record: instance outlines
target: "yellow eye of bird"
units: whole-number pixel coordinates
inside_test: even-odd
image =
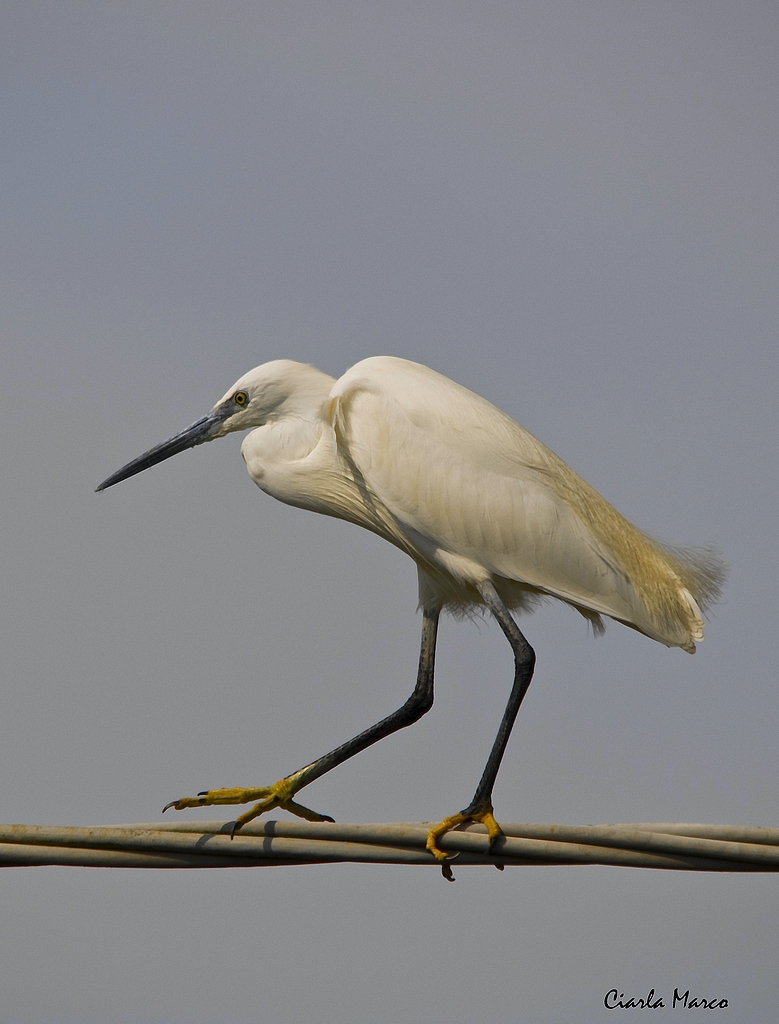
[[[240,406],[244,406],[248,401],[248,396],[246,392],[240,391],[234,395],[233,399],[235,403]]]

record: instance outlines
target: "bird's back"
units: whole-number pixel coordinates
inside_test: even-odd
[[[474,585],[489,576],[512,607],[528,605],[528,594],[550,594],[575,606],[597,625],[599,614],[609,615],[666,644],[692,651],[703,635],[702,609],[716,597],[723,578],[722,562],[711,550],[668,550],[641,533],[549,449],[486,400],[422,365],[390,357],[375,357],[356,364],[336,382],[330,397],[339,448],[375,498],[388,511],[407,549],[426,572],[450,583],[445,599],[456,604],[475,599]]]

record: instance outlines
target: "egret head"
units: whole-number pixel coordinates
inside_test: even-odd
[[[102,482],[95,490],[101,491],[185,450],[235,431],[239,431],[261,426],[273,418],[301,411],[310,404],[314,380],[319,386],[321,398],[321,374],[309,366],[288,360],[276,360],[264,364],[250,371],[237,381],[207,415],[198,420],[185,430],[133,460]]]

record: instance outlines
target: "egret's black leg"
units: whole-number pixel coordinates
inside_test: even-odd
[[[511,645],[514,654],[515,674],[511,692],[494,744],[472,802],[462,813],[468,818],[472,812],[478,812],[487,805],[492,811],[491,800],[492,792],[498,772],[518,711],[532,679],[535,662],[535,654],[492,584],[488,581],[480,586],[480,592]]]
[[[358,753],[390,734],[414,723],[432,708],[434,696],[434,664],[439,612],[425,610],[423,614],[423,627],[417,680],[415,688],[408,700],[399,709],[345,743],[319,758],[290,777],[296,780],[296,789],[300,789]]]
[[[444,876],[453,881],[451,870],[446,861],[446,855],[438,846],[437,840],[448,831],[468,820],[478,821],[486,826],[491,846],[502,832],[493,815],[492,792],[504,752],[520,706],[531,681],[535,663],[535,653],[516,624],[491,582],[487,581],[479,586],[479,592],[506,636],[514,652],[515,672],[513,686],[493,747],[472,801],[464,810],[445,819],[428,832],[427,847],[441,864]]]
[[[415,722],[432,707],[434,694],[434,661],[439,614],[438,610],[424,609],[421,646],[417,680],[414,690],[402,707],[363,732],[289,776],[268,787],[209,790],[200,794],[195,798],[183,798],[168,805],[177,809],[207,805],[221,805],[245,803],[256,800],[261,801],[237,818],[233,831],[264,812],[280,806],[301,817],[311,820],[333,820],[296,803],[292,798],[299,790],[366,748],[394,732]]]

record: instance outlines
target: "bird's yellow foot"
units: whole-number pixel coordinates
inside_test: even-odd
[[[163,813],[172,807],[178,810],[209,805],[225,805],[249,803],[255,801],[260,801],[236,819],[231,836],[246,823],[262,814],[275,808],[280,807],[299,817],[312,821],[334,821],[331,817],[320,814],[296,802],[292,798],[300,786],[295,784],[296,776],[289,776],[268,787],[245,788],[239,787],[203,791],[193,798],[183,798],[168,803],[163,809]]]
[[[428,831],[426,847],[441,865],[443,877],[450,881],[455,881],[449,862],[448,855],[438,847],[438,840],[449,831],[466,822],[471,821],[483,824],[487,829],[489,845],[490,849],[503,832],[494,817],[492,805],[488,804],[481,809],[463,811],[447,817]],[[497,865],[501,870],[503,865]]]

